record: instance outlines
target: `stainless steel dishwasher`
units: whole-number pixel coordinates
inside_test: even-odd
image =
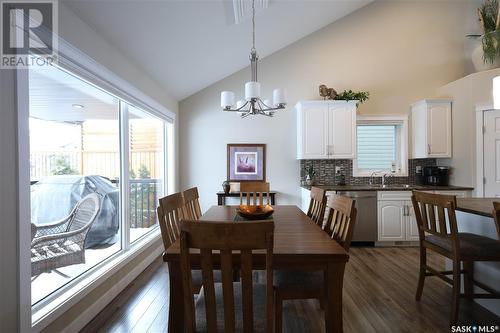
[[[337,191],[336,194],[346,196],[355,200],[355,206],[357,209],[357,219],[354,229],[352,242],[356,242],[365,245],[373,245],[377,240],[377,191]]]

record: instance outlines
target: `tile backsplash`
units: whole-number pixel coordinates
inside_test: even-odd
[[[301,182],[305,177],[304,168],[312,166],[316,173],[314,178],[315,184],[324,184],[329,185],[338,183],[339,177],[335,177],[335,167],[341,167],[341,173],[344,174],[346,184],[350,185],[363,184],[368,184],[370,177],[353,177],[353,165],[352,160],[342,159],[337,160],[300,160],[300,168]],[[417,166],[436,166],[436,159],[410,159],[408,165],[409,177],[391,177],[388,181],[389,184],[417,184],[416,171],[415,172]],[[379,176],[374,177],[374,183],[376,184],[381,182],[381,177]]]

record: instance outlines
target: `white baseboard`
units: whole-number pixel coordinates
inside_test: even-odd
[[[78,332],[82,329],[117,296],[141,273],[155,260],[163,253],[163,245],[161,245],[152,252],[139,264],[110,289],[69,324],[62,332]]]

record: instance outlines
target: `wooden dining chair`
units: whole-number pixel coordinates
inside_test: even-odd
[[[264,194],[266,197],[266,204],[269,205],[270,203],[270,196],[269,192],[270,190],[270,186],[268,182],[241,182],[240,187],[240,205],[243,205],[243,198],[245,194],[246,200],[246,205],[250,205],[253,197],[253,205],[264,205]]]
[[[159,199],[160,204],[157,210],[161,233],[165,250],[180,237],[180,223],[182,219],[186,219],[185,202],[182,193],[176,193]],[[192,292],[196,294],[200,291],[202,284],[201,270],[193,270],[193,288]],[[215,277],[216,281],[220,281],[220,271],[216,271]]]
[[[310,196],[310,202],[307,214],[307,216],[311,218],[317,225],[323,226],[326,204],[327,202],[326,191],[320,188],[316,187],[311,187]]]
[[[412,200],[418,227],[420,247],[420,271],[415,300],[420,301],[426,276],[435,276],[452,285],[452,303],[450,317],[450,325],[457,325],[460,297],[470,298],[500,298],[500,293],[474,279],[473,274],[474,261],[500,261],[500,241],[470,233],[459,233],[455,214],[456,196],[442,195],[413,191]],[[427,264],[427,249],[451,259],[453,267],[451,271],[439,271]],[[499,213],[500,205],[495,205],[494,215],[500,240]],[[474,284],[486,292],[478,294],[473,292]],[[464,274],[464,293],[461,293],[461,274]],[[460,266],[463,261],[463,270]],[[452,274],[452,278],[447,277]]]
[[[349,251],[350,245],[352,238],[357,215],[357,210],[355,207],[355,201],[348,197],[333,194],[329,197],[327,206],[328,212],[327,219],[322,229],[329,234],[331,238],[337,241],[347,251]]]
[[[277,270],[274,275],[275,295],[275,333],[282,332],[283,301],[295,299],[318,299],[322,308],[325,302],[325,279],[326,271],[305,271]],[[337,195],[332,195],[327,199],[326,208],[328,215],[326,224],[324,230],[348,252],[350,247],[357,214],[355,203],[351,198]]]
[[[180,252],[185,312],[185,320],[187,332],[203,331],[212,332],[272,332],[273,326],[273,271],[272,264],[274,221],[260,221],[240,223],[217,222],[207,221],[200,222],[185,220],[181,222]],[[194,301],[191,293],[192,287],[191,253],[189,249],[198,249],[203,279],[203,287],[198,298]],[[254,284],[252,280],[253,256],[252,250],[265,250],[266,284]],[[241,282],[233,282],[233,260],[239,263],[241,270]],[[215,283],[213,276],[214,265],[219,262],[222,274],[222,283]]]
[[[199,196],[197,187],[194,187],[183,191],[183,196],[185,204],[185,207],[186,219],[197,220],[202,216],[199,201]]]
[[[161,216],[159,212],[159,222],[165,250],[173,243],[178,239],[180,232],[180,223],[181,219],[185,218],[184,200],[183,199],[182,193],[176,193],[164,197],[159,199],[159,210],[161,210]]]

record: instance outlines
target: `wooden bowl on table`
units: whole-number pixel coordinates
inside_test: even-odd
[[[274,212],[274,210],[271,205],[240,205],[236,210],[237,214],[242,217],[246,219],[253,220],[265,219],[271,216]]]

